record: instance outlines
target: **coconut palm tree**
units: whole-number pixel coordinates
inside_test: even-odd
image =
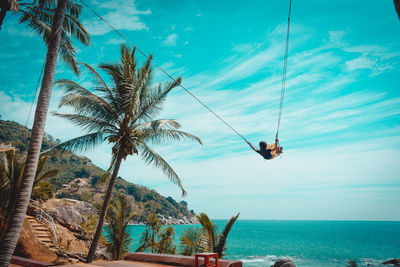
[[[13,11],[19,18],[19,22],[25,24],[42,37],[48,47],[50,43],[50,32],[56,8],[57,1],[51,0],[31,0],[27,1],[7,0],[0,0],[1,9],[0,16],[0,27],[1,29],[2,22],[6,14],[9,10]],[[70,0],[68,3],[61,33],[60,51],[60,55],[63,60],[75,73],[79,73],[79,65],[76,56],[76,52],[71,37],[73,37],[80,41],[83,45],[89,45],[90,41],[90,36],[79,20],[82,7]]]
[[[8,267],[12,256],[15,249],[24,220],[27,208],[30,198],[33,184],[38,162],[44,133],[44,130],[53,83],[62,32],[64,19],[68,4],[68,0],[59,0],[54,17],[48,39],[49,40],[42,84],[38,99],[37,106],[35,113],[35,117],[31,133],[31,137],[27,154],[25,168],[24,168],[22,185],[15,199],[16,206],[12,215],[9,226],[0,245],[0,267]]]
[[[106,220],[108,224],[108,230],[107,239],[111,241],[109,247],[111,251],[112,256],[114,260],[119,260],[123,258],[126,253],[127,253],[132,240],[127,232],[127,227],[134,214],[126,196],[122,193],[119,192],[113,199],[110,203],[110,205],[107,211]]]
[[[112,173],[99,219],[98,225],[87,259],[87,263],[92,261],[102,229],[107,208],[122,160],[126,159],[130,155],[138,155],[146,162],[162,169],[169,179],[180,187],[184,196],[186,194],[179,177],[168,163],[154,150],[149,145],[150,143],[157,144],[185,139],[201,143],[200,139],[192,134],[179,130],[180,124],[174,120],[162,119],[154,119],[162,109],[165,100],[168,93],[181,82],[181,77],[173,82],[162,83],[154,85],[152,79],[151,56],[142,66],[138,66],[135,57],[135,49],[130,49],[122,43],[121,48],[121,62],[113,64],[103,64],[98,67],[107,73],[111,79],[110,87],[90,65],[84,64],[93,75],[96,84],[92,92],[82,86],[70,80],[61,80],[57,83],[66,89],[66,94],[61,100],[59,107],[67,106],[74,110],[73,114],[54,113],[54,115],[68,119],[76,125],[81,127],[89,133],[68,141],[59,146],[64,150],[80,150],[93,147],[106,140],[112,144],[112,158],[110,168],[108,173]]]
[[[198,221],[202,225],[203,247],[204,251],[218,253],[218,258],[223,258],[226,247],[226,243],[228,235],[234,224],[238,218],[240,213],[230,219],[226,224],[222,232],[218,232],[218,228],[216,224],[209,219],[208,215],[204,213],[200,213],[200,215],[196,216]]]
[[[24,159],[19,156],[15,151],[6,151],[3,156],[4,160],[2,164],[0,164],[0,241],[1,241],[9,222],[15,206],[15,197],[21,188],[23,171],[24,171],[25,163]],[[32,196],[36,193],[39,188],[37,186],[43,181],[56,176],[60,171],[55,169],[45,170],[44,168],[49,156],[47,155],[40,157],[33,184]]]

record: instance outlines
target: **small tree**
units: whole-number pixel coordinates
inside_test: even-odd
[[[127,232],[127,227],[129,223],[134,215],[134,213],[132,210],[132,206],[129,205],[127,197],[122,193],[118,193],[116,197],[113,198],[107,211],[106,220],[108,224],[108,228],[109,232],[105,237],[110,241],[109,248],[112,254],[113,259],[116,260],[122,259],[127,252],[132,240]]]
[[[153,253],[172,254],[176,254],[177,248],[174,241],[175,239],[175,229],[170,226],[163,227],[163,225],[158,218],[154,212],[148,216],[146,223],[146,230],[142,234],[139,248],[135,251],[139,252],[151,249],[152,254]]]

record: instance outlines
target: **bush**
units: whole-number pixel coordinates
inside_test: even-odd
[[[47,200],[53,197],[55,190],[55,188],[51,183],[47,182],[43,181],[45,182],[39,182],[35,187],[33,190],[32,197],[34,199],[38,199],[46,201]]]

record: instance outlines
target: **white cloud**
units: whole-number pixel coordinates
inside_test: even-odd
[[[161,43],[165,46],[175,46],[178,38],[178,34],[171,34]]]
[[[118,0],[106,4],[103,2],[94,2],[94,8],[97,8],[99,13],[101,13],[102,17],[114,27],[119,30],[139,31],[148,29],[147,25],[141,20],[139,15],[148,15],[152,12],[148,9],[144,11],[138,10],[135,3],[135,0],[131,0],[125,1]],[[100,19],[95,20],[93,17],[91,20],[87,20],[83,21],[83,23],[90,35],[103,35],[113,30]]]

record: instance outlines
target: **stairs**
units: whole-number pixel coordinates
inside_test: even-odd
[[[37,239],[39,240],[52,251],[56,252],[57,248],[53,240],[52,233],[49,227],[46,225],[37,221],[34,217],[27,215],[26,214],[26,218],[32,226],[32,230]]]

